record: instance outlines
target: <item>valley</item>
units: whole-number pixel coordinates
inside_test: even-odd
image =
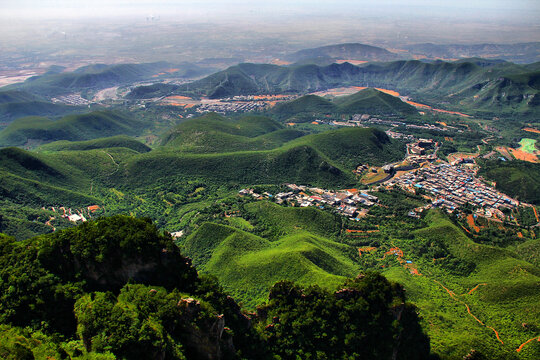
[[[232,63],[221,58],[209,63],[228,63],[218,69],[200,62],[165,62],[86,65],[75,70],[55,69],[0,88],[0,233],[3,267],[19,273],[27,255],[32,277],[15,284],[6,270],[1,273],[6,295],[0,301],[5,312],[0,329],[12,338],[25,325],[40,329],[36,321],[51,322],[43,334],[66,334],[79,348],[62,345],[68,355],[108,351],[105,343],[131,359],[142,340],[124,342],[112,317],[122,313],[134,339],[157,336],[167,356],[195,358],[211,348],[215,354],[235,350],[238,358],[292,358],[288,344],[309,328],[321,338],[297,346],[315,359],[313,349],[339,357],[327,343],[317,325],[303,319],[317,318],[337,334],[344,323],[358,347],[349,348],[345,333],[333,340],[352,353],[362,347],[374,359],[366,340],[379,325],[372,317],[379,317],[384,341],[374,336],[370,341],[388,343],[406,355],[405,343],[427,359],[537,359],[540,355],[540,302],[540,219],[538,63],[521,63],[477,57],[427,61],[399,57],[400,52],[362,44],[344,44],[292,52],[267,63]],[[52,309],[45,309],[11,293],[25,285],[39,299],[60,296],[62,310],[70,312],[65,324],[56,322]],[[371,325],[362,332],[355,331],[356,320],[336,322],[329,314],[335,311],[345,320],[354,314]],[[456,47],[432,48],[426,45],[414,48],[417,52],[453,55]],[[88,315],[96,305],[110,319],[103,323]],[[133,305],[156,301],[157,311]],[[223,326],[219,336],[204,337],[217,326]],[[127,283],[130,270],[138,283]],[[33,282],[47,284],[43,293]],[[380,354],[390,351],[381,344]],[[54,286],[57,295],[46,293]]]

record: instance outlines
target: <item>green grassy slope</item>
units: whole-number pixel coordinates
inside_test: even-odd
[[[530,72],[526,73],[513,74],[487,80],[487,81],[476,84],[457,93],[456,96],[461,99],[460,104],[468,107],[487,116],[490,114],[503,114],[507,116],[516,116],[517,113],[523,116],[538,116],[540,113],[540,72]]]
[[[379,130],[371,128],[351,128],[349,127],[306,136],[290,142],[288,146],[297,146],[301,144],[311,146],[318,151],[339,164],[351,170],[359,164],[366,163],[378,165],[402,159],[404,155],[404,148],[403,144],[392,140],[383,132]]]
[[[216,133],[213,128],[231,132],[229,123],[219,118],[210,121],[206,121],[198,133],[186,131],[192,126],[198,129],[196,120],[185,126],[178,126],[176,130],[165,137],[165,144],[176,144],[183,150],[194,152],[208,152],[200,155],[179,153],[169,146],[135,158],[126,165],[126,176],[135,183],[141,185],[147,183],[152,176],[163,178],[183,177],[211,179],[218,182],[232,181],[244,184],[256,184],[290,182],[317,184],[335,187],[353,183],[351,171],[358,163],[368,163],[378,165],[389,161],[402,159],[404,152],[403,145],[390,140],[384,132],[372,129],[346,128],[302,137],[288,142],[283,146],[267,151],[237,151],[233,153],[210,154],[213,143],[201,143],[203,139],[214,139],[216,149],[225,148],[235,140],[242,140],[232,146],[232,150],[240,150],[244,147],[252,146],[271,134],[275,136],[279,132],[275,132],[248,140]],[[233,127],[237,134],[245,130],[241,126]],[[214,127],[205,130],[205,125]],[[257,134],[250,130],[251,135]]]
[[[269,233],[268,238],[275,239],[285,235],[301,231],[308,231],[319,236],[332,237],[339,235],[341,228],[341,217],[312,207],[304,208],[294,208],[284,207],[273,203],[260,201],[245,205],[245,210],[248,216],[255,218],[267,228]]]
[[[17,119],[6,128],[0,132],[0,146],[18,146],[23,145],[30,140],[41,142],[50,142],[60,140],[80,141],[121,134],[132,135],[137,133],[143,126],[143,124],[123,114],[107,111],[96,111],[91,113],[79,115],[70,115],[56,121],[54,121],[44,118],[33,117]]]
[[[0,104],[10,103],[17,102],[24,102],[37,100],[35,96],[30,94],[23,91],[13,90],[3,90],[1,91],[0,92]]]
[[[75,205],[80,204],[90,205],[99,202],[90,192],[94,184],[116,180],[121,163],[138,154],[135,150],[124,148],[99,149],[84,151],[68,151],[45,154],[38,154],[15,148],[0,149],[0,176],[2,180],[0,187],[3,192],[3,197],[20,204],[27,204],[39,206],[65,204]]]
[[[418,305],[433,348],[444,359],[453,359],[460,358],[475,349],[488,358],[507,359],[536,359],[540,354],[540,347],[535,344],[530,345],[518,354],[515,350],[525,341],[538,335],[538,329],[540,325],[540,304],[536,295],[540,292],[540,269],[528,262],[521,260],[517,254],[500,248],[473,243],[463,232],[440,213],[431,212],[426,219],[430,225],[426,228],[415,231],[415,239],[408,242],[403,241],[399,243],[407,259],[412,259],[418,266],[419,276],[413,276],[401,266],[393,266],[383,273],[390,278],[405,285],[409,299]],[[468,275],[458,276],[447,271],[443,265],[436,265],[445,259],[437,257],[437,261],[432,261],[429,255],[420,259],[416,257],[422,250],[417,250],[420,242],[430,244],[432,248],[446,247],[447,251],[446,257],[454,257],[450,264],[457,264],[464,262],[475,265],[475,270]],[[477,322],[468,312],[466,304],[470,310],[482,323]],[[499,333],[499,341],[493,329]]]
[[[42,151],[65,151],[69,150],[73,151],[109,148],[122,147],[127,148],[142,153],[147,152],[151,150],[148,146],[128,136],[122,135],[96,139],[85,141],[72,142],[64,140],[51,143],[42,146],[37,150]]]
[[[251,308],[265,299],[268,289],[278,280],[291,280],[304,285],[315,284],[332,289],[342,281],[344,276],[355,276],[356,269],[352,261],[344,255],[348,247],[306,232],[299,232],[272,242],[246,232],[228,226],[206,223],[186,240],[184,251],[189,256],[194,256],[194,264],[203,271],[217,276],[225,288]]]

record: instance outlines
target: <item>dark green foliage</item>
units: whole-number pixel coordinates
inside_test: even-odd
[[[487,178],[496,182],[496,188],[505,193],[518,198],[519,200],[529,202],[535,204],[540,204],[540,164],[515,160],[510,162],[494,161],[487,161],[482,164],[479,174]]]
[[[427,261],[435,259],[436,265],[447,271],[451,274],[461,276],[468,276],[474,271],[476,267],[475,263],[462,258],[457,257],[450,253],[447,246],[442,239],[433,238],[429,240],[419,237],[415,238],[415,245],[412,249],[414,255]]]
[[[13,90],[2,90],[4,91],[0,91],[0,104],[13,103],[23,102],[36,100],[35,96],[30,94],[23,91]]]
[[[3,238],[0,243],[0,283],[2,296],[0,298],[1,322],[22,326],[39,326],[42,321],[46,321],[51,330],[66,333],[72,332],[75,320],[69,315],[75,301],[84,291],[107,290],[116,292],[130,280],[186,290],[195,289],[197,276],[189,261],[182,257],[170,237],[158,233],[156,227],[149,220],[140,220],[124,216],[117,216],[86,223],[82,226],[29,240],[18,242],[8,238]]]
[[[248,185],[289,182],[325,185],[350,184],[354,181],[351,175],[336,167],[311,147],[305,145],[268,151],[239,152],[227,154],[207,154],[203,155],[179,154],[174,152],[154,151],[146,155],[139,156],[126,164],[126,175],[130,185],[141,186],[147,186],[156,177],[169,180],[181,177],[189,179],[197,179],[204,178],[213,183],[219,183],[234,182]]]
[[[0,121],[5,122],[10,122],[18,118],[33,116],[41,116],[54,117],[61,116],[73,113],[83,113],[86,108],[78,106],[71,106],[40,101],[27,101],[25,102],[18,102],[0,103]]]
[[[150,358],[173,359],[253,359],[288,358],[291,353],[302,355],[311,353],[318,358],[368,358],[375,354],[388,359],[395,350],[401,358],[423,358],[429,353],[429,344],[420,329],[413,307],[404,303],[403,289],[372,273],[360,280],[352,280],[345,283],[347,289],[334,294],[318,288],[301,289],[290,283],[276,285],[270,294],[270,302],[259,310],[260,316],[244,314],[234,300],[225,294],[214,277],[199,277],[187,258],[183,257],[167,233],[161,234],[149,220],[118,216],[87,222],[77,227],[19,242],[0,233],[0,355],[7,359],[59,358],[108,360]],[[271,316],[278,316],[277,332],[266,326]],[[303,248],[294,250],[306,254],[307,248]],[[312,239],[314,245],[324,241]],[[290,296],[293,289],[299,294]]]
[[[9,325],[0,325],[0,357],[4,360],[24,360],[45,359],[63,359],[67,355],[53,339],[40,332],[32,332],[28,330],[7,326]]]
[[[383,276],[373,273],[369,273],[360,278],[346,281],[335,294],[317,287],[301,288],[290,282],[278,282],[270,291],[268,304],[258,309],[259,314],[263,314],[265,328],[263,332],[272,351],[285,359],[305,358],[324,359],[391,359],[394,353],[397,359],[429,359],[429,341],[417,324],[418,319],[414,307],[405,303],[404,293],[401,286],[388,282]]]
[[[103,352],[112,348],[117,357],[130,359],[141,358],[162,358],[185,359],[181,338],[186,332],[185,326],[190,323],[185,320],[187,306],[177,306],[181,298],[181,294],[176,291],[169,293],[162,289],[155,289],[141,285],[126,285],[116,299],[112,293],[104,293],[100,292],[88,294],[78,299],[74,307],[77,320],[77,332],[84,344],[87,351]],[[196,314],[196,322],[211,321],[211,314],[206,309]]]

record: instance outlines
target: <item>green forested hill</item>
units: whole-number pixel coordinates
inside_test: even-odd
[[[341,221],[339,217],[313,208],[287,208],[267,202],[257,202],[246,205],[244,217],[258,226],[265,228],[265,238],[228,226],[209,223],[205,223],[186,239],[182,246],[185,253],[193,259],[195,265],[205,272],[217,276],[226,289],[234,294],[246,304],[253,306],[263,300],[265,295],[272,284],[280,280],[292,280],[305,285],[316,284],[331,289],[341,282],[344,276],[354,276],[358,268],[350,256],[356,252],[354,248],[329,240],[339,234]]]
[[[39,151],[48,151],[85,150],[100,149],[122,147],[127,148],[142,153],[150,151],[150,148],[142,143],[128,136],[120,135],[119,136],[107,137],[84,141],[70,141],[64,140],[58,141],[44,145],[39,148]]]
[[[494,161],[488,161],[484,163],[480,170],[480,174],[484,176],[490,180],[495,181],[497,189],[501,191],[517,198],[521,201],[529,202],[535,204],[540,204],[540,164],[515,160],[510,162]]]
[[[13,103],[22,102],[33,101],[37,100],[36,96],[33,95],[23,91],[15,90],[3,90],[1,91],[0,92],[0,104]]]
[[[236,297],[251,307],[263,301],[269,289],[276,281],[291,280],[303,285],[317,284],[332,290],[346,278],[356,276],[356,268],[351,259],[347,258],[347,246],[338,244],[307,232],[288,236],[272,242],[245,232],[223,225],[203,224],[186,242],[184,248],[187,255],[194,258],[194,264],[203,271],[217,276],[221,284]]]
[[[85,107],[63,105],[40,101],[26,101],[24,102],[9,102],[0,104],[0,121],[5,122],[9,122],[19,118],[33,116],[60,116],[72,113],[80,113],[84,111]]]
[[[307,115],[322,115],[336,113],[338,112],[337,107],[330,101],[324,98],[314,95],[306,95],[294,100],[279,104],[272,108],[270,112],[282,119],[286,119],[294,116],[298,118]]]
[[[28,79],[24,82],[11,85],[4,87],[5,90],[20,90],[40,96],[49,97],[67,93],[89,89],[96,89],[127,84],[146,79],[150,79],[154,75],[164,70],[170,69],[172,65],[165,62],[156,62],[158,63],[136,64],[120,64],[112,65],[98,64],[86,66],[78,69],[72,72],[62,73],[47,73],[41,76],[35,76]]]
[[[402,101],[396,97],[371,88],[370,88],[359,91],[355,94],[336,98],[333,102],[338,106],[340,113],[353,114],[361,113],[387,115],[406,115],[417,114],[417,110],[412,106]]]
[[[212,113],[197,118],[188,120],[169,130],[163,137],[162,145],[185,151],[205,153],[206,152],[225,152],[241,150],[261,150],[273,148],[284,143],[294,134],[301,135],[301,132],[279,131],[284,130],[284,126],[266,117],[258,116],[244,116],[237,119],[229,119],[214,113]]]
[[[359,164],[367,163],[375,165],[380,165],[402,159],[405,150],[404,144],[391,139],[382,131],[371,128],[362,128],[346,127],[340,129],[317,134],[308,135],[304,137],[292,141],[289,146],[304,144],[312,147],[334,161],[349,169],[353,169]]]
[[[71,229],[18,242],[0,233],[0,357],[7,359],[59,358],[80,359],[131,359],[159,357],[163,359],[274,359],[280,357],[324,357],[328,358],[373,357],[389,358],[396,350],[406,359],[429,359],[429,342],[419,325],[414,306],[405,302],[403,288],[372,272],[343,282],[338,293],[316,287],[303,288],[291,282],[281,282],[272,287],[267,304],[261,307],[258,314],[244,312],[213,278],[199,275],[188,258],[182,255],[169,234],[159,232],[151,220],[119,216],[92,221]],[[299,257],[306,250],[301,247],[297,249]],[[331,343],[320,337],[331,337]]]
[[[354,182],[353,176],[333,164],[330,159],[322,156],[313,148],[303,145],[294,147],[282,148],[266,151],[242,151],[232,153],[204,154],[180,154],[173,151],[158,150],[132,159],[126,164],[125,178],[132,184],[139,187],[147,185],[153,182],[154,177],[170,180],[181,178],[192,179],[198,179],[203,178],[210,182],[224,183],[231,182],[246,184],[261,184],[291,182],[314,184],[322,186],[338,185],[343,186]]]
[[[413,276],[407,269],[399,265],[390,267],[383,272],[388,277],[403,284],[409,296],[420,306],[423,322],[432,338],[432,346],[442,359],[456,359],[473,349],[485,358],[510,359],[536,359],[540,353],[540,346],[532,344],[519,352],[515,351],[525,342],[538,335],[538,325],[531,327],[527,324],[539,324],[540,308],[535,296],[540,290],[540,268],[522,259],[520,255],[507,249],[475,243],[458,227],[440,213],[432,212],[426,217],[429,226],[415,231],[413,240],[394,242],[394,246],[400,246],[405,258],[413,261],[420,275]],[[380,253],[374,253],[373,258],[379,257]],[[529,242],[529,250],[534,247]]]
[[[140,122],[122,114],[108,111],[96,111],[91,113],[79,115],[70,115],[55,121],[39,117],[32,117],[17,119],[6,128],[0,132],[0,146],[21,146],[30,141],[45,143],[60,140],[76,141],[93,139],[121,134],[130,135],[136,134],[144,125]]]

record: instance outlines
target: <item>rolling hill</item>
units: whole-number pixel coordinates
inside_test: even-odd
[[[509,162],[495,161],[488,161],[482,164],[479,174],[491,180],[496,182],[496,188],[505,193],[517,198],[521,201],[529,202],[535,204],[540,204],[540,164],[531,163],[518,160],[514,160]]]
[[[335,98],[334,103],[338,106],[339,112],[349,114],[362,114],[393,115],[413,115],[419,112],[412,106],[402,101],[396,97],[371,88],[367,88],[352,95]]]
[[[479,83],[467,88],[456,94],[459,97],[464,99],[460,101],[461,105],[467,106],[475,111],[488,115],[500,116],[502,115],[512,117],[518,116],[537,117],[540,113],[540,71],[505,76]]]
[[[397,55],[383,48],[357,43],[347,43],[341,44],[331,45],[315,48],[301,50],[292,54],[286,56],[285,59],[291,62],[303,62],[301,63],[312,62],[318,63],[325,62],[330,63],[336,60],[344,60],[379,61],[387,61],[397,59]]]
[[[263,300],[270,286],[278,280],[291,280],[304,285],[316,284],[331,289],[335,288],[345,277],[354,276],[358,270],[348,255],[351,251],[349,246],[340,244],[308,231],[317,226],[317,219],[331,223],[336,219],[325,219],[331,215],[314,209],[285,209],[270,203],[253,203],[249,211],[261,221],[270,221],[277,234],[288,234],[271,241],[229,226],[209,223],[202,224],[200,228],[187,238],[183,246],[183,251],[193,259],[195,265],[203,271],[217,276],[224,287],[247,305],[251,307]],[[327,232],[320,226],[315,232]],[[285,214],[280,212],[286,210]],[[300,226],[303,230],[298,230]]]
[[[41,146],[38,150],[41,151],[75,151],[121,147],[130,149],[140,153],[144,153],[152,150],[148,146],[128,136],[122,135],[105,138],[101,138],[85,141],[78,141],[74,142],[65,140],[58,141]]]
[[[155,178],[165,181],[180,179],[192,180],[203,179],[211,183],[226,183],[233,182],[246,185],[255,184],[276,184],[286,182],[294,182],[312,184],[317,184],[321,186],[343,186],[354,183],[354,179],[352,175],[336,166],[328,159],[309,146],[300,145],[293,147],[284,147],[266,151],[243,151],[228,153],[206,154],[195,154],[181,153],[171,150],[155,150],[147,154],[143,154],[129,161],[125,166],[125,183],[137,187],[143,187],[153,183]]]
[[[0,146],[23,146],[29,142],[44,143],[60,140],[78,141],[122,134],[130,135],[134,135],[143,127],[142,123],[127,116],[119,113],[107,111],[96,111],[91,113],[79,115],[69,115],[59,120],[54,121],[46,118],[36,117],[30,117],[17,119],[0,132]]]
[[[480,57],[492,59],[501,59],[518,63],[528,64],[540,60],[540,42],[527,42],[529,43],[505,44],[494,44],[490,43],[478,44],[437,44],[429,43],[406,45],[404,46],[411,54],[422,55],[432,59],[447,59],[469,57]]]
[[[0,91],[0,104],[11,103],[16,102],[14,103],[21,102],[33,101],[38,100],[35,95],[33,95],[23,91],[13,90],[2,90],[4,91]]]
[[[336,113],[338,112],[337,107],[330,101],[324,98],[314,95],[306,95],[297,99],[279,104],[272,108],[270,112],[275,115],[280,119],[286,119],[293,118],[296,122],[307,121],[314,116]]]
[[[347,127],[325,132],[317,134],[313,134],[294,140],[288,144],[289,147],[302,145],[309,146],[313,148],[326,157],[346,168],[351,171],[359,164],[380,165],[402,159],[405,152],[404,144],[392,140],[382,131],[372,128],[366,128]]]
[[[88,109],[81,106],[70,106],[61,104],[57,104],[43,101],[25,101],[23,102],[12,102],[0,103],[0,122],[10,122],[16,119],[31,116],[56,117],[76,113],[81,113]]]
[[[126,176],[133,179],[133,183],[146,183],[151,173],[161,178],[172,178],[180,176],[190,178],[205,178],[220,182],[233,181],[245,184],[262,184],[288,182],[331,185],[334,180],[333,186],[352,184],[352,176],[349,172],[361,163],[380,165],[386,162],[402,159],[404,152],[403,144],[393,141],[383,132],[375,129],[347,128],[332,130],[322,133],[297,137],[298,133],[289,131],[270,119],[261,117],[245,117],[238,120],[226,120],[218,115],[212,114],[182,123],[164,138],[164,147],[132,159],[126,166]],[[256,135],[268,130],[275,130],[268,133],[250,138],[236,134],[245,134]],[[271,150],[259,151],[265,147],[275,147]],[[260,130],[261,123],[266,126],[266,130]],[[286,142],[286,135],[294,139]]]
[[[531,345],[520,353],[516,351],[525,341],[538,335],[536,328],[532,329],[522,324],[538,324],[540,309],[534,294],[540,292],[540,269],[528,262],[521,259],[516,253],[502,248],[475,243],[458,227],[439,212],[430,212],[426,218],[428,226],[415,231],[412,242],[400,241],[406,258],[412,260],[417,264],[420,275],[414,276],[405,268],[398,266],[385,270],[383,274],[393,280],[402,283],[412,301],[416,301],[428,333],[432,340],[432,349],[444,359],[456,359],[469,352],[472,347],[480,354],[488,358],[507,359],[535,359],[540,353],[540,347]],[[458,276],[449,269],[458,269],[463,264],[474,264],[474,269]],[[432,256],[438,251],[435,261]]]
[[[270,150],[281,146],[289,141],[304,135],[302,131],[286,129],[280,124],[266,117],[258,116],[244,116],[237,119],[231,119],[215,114],[208,114],[203,116],[185,121],[172,129],[164,135],[162,142],[163,146],[185,152],[198,153],[212,153],[257,150]]]

